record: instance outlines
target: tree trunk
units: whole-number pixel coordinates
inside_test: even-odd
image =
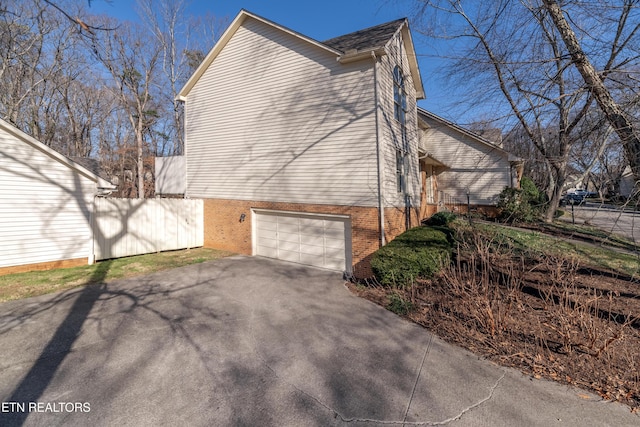
[[[552,190],[549,196],[549,203],[543,217],[545,222],[550,223],[554,220],[555,214],[559,206],[565,182],[567,164],[566,160],[561,162],[551,164],[550,171],[550,178],[555,181],[555,185],[551,186]]]
[[[598,105],[622,142],[635,180],[640,180],[640,139],[631,122],[615,101],[606,87],[603,81],[581,48],[580,44],[573,30],[565,18],[561,8],[556,0],[543,0],[543,4],[549,13],[565,44],[577,69],[583,78],[589,90],[593,95]]]
[[[138,198],[145,199],[145,193],[144,182],[145,184],[144,175],[144,168],[143,149],[144,141],[142,133],[142,125],[140,122],[137,131],[137,156],[136,163],[137,167],[138,185]]]

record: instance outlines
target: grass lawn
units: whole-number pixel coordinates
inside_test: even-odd
[[[37,271],[0,276],[0,302],[30,297],[59,291],[94,283],[108,282],[116,279],[134,277],[155,272],[217,259],[231,255],[233,253],[207,248],[190,249],[141,255],[97,262],[93,265],[43,271]]]
[[[583,243],[546,234],[542,232],[525,230],[489,224],[484,224],[478,226],[490,231],[496,241],[506,238],[511,246],[524,252],[530,251],[575,259],[582,265],[597,267],[620,272],[633,277],[640,273],[640,259],[638,254],[616,250],[615,248],[622,249],[629,251],[631,247],[622,239],[617,239],[616,244],[604,245],[594,235],[594,243]],[[583,234],[595,233],[589,229],[582,228]],[[568,226],[577,230],[577,226]]]

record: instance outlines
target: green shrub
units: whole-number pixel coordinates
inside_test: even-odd
[[[404,298],[396,292],[394,292],[389,295],[389,304],[387,305],[387,309],[398,315],[406,315],[414,308],[412,303]]]
[[[452,245],[446,233],[439,229],[427,226],[420,226],[407,231],[374,253],[371,261],[371,265],[375,276],[379,282],[386,286],[395,287],[402,287],[408,285],[417,278],[428,278],[433,276],[446,261],[451,257]]]
[[[446,211],[442,211],[436,213],[426,220],[426,224],[434,226],[447,226],[457,218],[457,215],[451,212]]]
[[[500,211],[499,219],[506,222],[533,222],[539,219],[546,202],[546,197],[544,193],[539,191],[531,179],[523,177],[521,181],[521,189],[506,187],[499,195],[498,207]]]

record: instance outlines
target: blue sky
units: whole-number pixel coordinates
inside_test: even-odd
[[[227,17],[230,22],[242,8],[320,41],[403,17],[411,18],[415,1],[409,0],[325,0],[319,1],[299,0],[200,0],[189,0],[188,13],[192,15],[204,14],[208,12],[219,18]],[[427,98],[419,102],[420,106],[449,119],[458,120],[462,118],[453,108],[454,99],[450,89],[444,88],[442,80],[434,72],[443,62],[435,57],[436,50],[446,50],[446,46],[437,45],[422,38],[410,21],[411,27]],[[137,20],[134,4],[135,0],[113,0],[109,3],[103,0],[91,0],[90,13],[110,15],[120,19]]]

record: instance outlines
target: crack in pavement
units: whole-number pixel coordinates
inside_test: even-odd
[[[426,348],[420,365],[416,377],[406,410],[404,416],[403,421],[406,421],[413,399],[422,370],[424,366],[425,361],[430,351],[432,344],[434,335],[430,334],[429,340]]]
[[[449,418],[445,420],[437,422],[432,422],[425,424],[434,426],[439,425],[445,425],[457,420],[461,418],[468,412],[482,405],[491,399],[496,389],[505,377],[507,372],[503,370],[503,374],[497,380],[494,385],[490,388],[488,396],[487,396],[474,404],[468,407],[463,409],[459,414],[454,417]]]
[[[507,374],[504,370],[502,374],[491,387],[487,396],[475,403],[463,409],[460,413],[455,416],[442,421],[406,421],[415,393],[419,379],[427,357],[430,352],[434,337],[432,333],[426,347],[406,409],[403,420],[385,420],[362,418],[354,418],[346,417],[328,404],[317,397],[299,387],[295,384],[280,376],[276,370],[271,366],[263,355],[258,351],[258,344],[254,330],[254,320],[259,316],[249,316],[253,317],[249,322],[249,331],[252,343],[253,352],[267,369],[273,374],[275,378],[283,382],[291,387],[298,392],[306,396],[328,411],[334,414],[334,418],[338,418],[344,423],[352,423],[356,422],[369,423],[384,425],[421,426],[435,426],[448,424],[461,418],[470,411],[480,406],[491,399],[496,389]],[[255,314],[252,308],[251,315]]]

